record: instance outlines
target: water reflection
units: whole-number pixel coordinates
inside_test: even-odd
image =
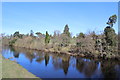
[[[80,58],[79,58],[77,59],[76,60],[76,66],[77,70],[81,73],[84,73],[87,77],[91,77],[94,73],[98,66],[98,64],[92,60],[91,61],[87,61]]]
[[[103,73],[105,78],[120,78],[119,76],[120,76],[120,70],[120,66],[116,65],[116,63],[111,61],[102,61],[101,64],[101,69]],[[117,68],[115,67],[118,66]],[[119,75],[118,75],[118,74],[119,74]]]
[[[45,60],[45,65],[47,66],[49,62],[49,54],[45,54],[44,58]]]
[[[16,59],[16,57],[19,58],[19,54],[24,54],[26,58],[28,58],[31,63],[32,63],[33,59],[35,58],[34,51],[32,50],[21,48],[14,47],[10,47],[10,50],[13,51],[13,55]]]
[[[108,78],[120,78],[119,76],[120,72],[120,64],[119,62],[111,61],[96,61],[88,59],[86,59],[78,57],[73,57],[68,55],[62,54],[45,53],[43,52],[32,50],[27,49],[23,48],[11,47],[4,46],[2,52],[3,56],[6,58],[13,56],[14,56],[14,60],[15,59],[23,66],[28,70],[39,77],[57,77],[62,77],[60,78],[68,77],[68,78],[73,76],[73,74],[75,74],[74,77],[79,78],[77,77],[92,78],[99,78],[97,77],[103,78],[101,77]],[[29,60],[32,66],[30,67],[29,68],[29,64],[25,64],[24,61],[25,60]],[[47,69],[48,72],[45,72]],[[52,72],[48,73],[49,71],[50,71]],[[63,73],[61,71],[62,69]],[[44,74],[43,76],[41,75]],[[42,71],[43,69],[43,73]],[[25,67],[26,66],[28,67]],[[38,67],[39,66],[41,67]],[[45,66],[47,67],[44,67]],[[57,75],[58,74],[60,75]]]
[[[53,60],[52,64],[53,62],[54,68],[58,70],[59,69],[63,69],[65,75],[67,75],[68,70],[69,66],[69,64],[70,56],[66,55],[54,55],[56,54],[52,55]]]
[[[44,59],[44,54],[41,52],[37,54],[36,57],[36,62],[41,63]]]

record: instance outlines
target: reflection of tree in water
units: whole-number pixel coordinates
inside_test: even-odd
[[[115,68],[116,63],[113,61],[102,61],[101,63],[101,67],[102,73],[103,73],[105,78],[120,78],[118,75],[117,77],[117,70]]]
[[[36,57],[36,61],[40,63],[44,60],[44,54],[41,53],[43,52],[37,52]]]
[[[85,69],[85,74],[88,76],[86,77],[91,77],[94,73],[97,68],[97,64],[93,61],[89,61],[91,62],[88,62]]]
[[[13,53],[13,55],[15,58],[19,58],[19,52],[12,47],[10,47],[10,49]]]
[[[47,66],[49,62],[49,54],[48,53],[36,52],[36,56],[34,57],[36,57],[36,61],[40,63],[44,60],[45,60],[45,66]]]
[[[15,53],[16,50],[18,54],[23,54],[30,60],[31,64],[34,58],[35,58],[34,51],[35,50],[24,49],[26,48],[21,48],[13,47]],[[16,55],[16,54],[17,53],[13,54]]]
[[[67,61],[62,60],[62,67],[64,71],[64,72],[66,76],[68,71],[69,65],[69,60],[65,60]]]
[[[52,60],[54,60],[52,62],[55,69],[57,70],[61,68],[62,67],[62,63],[61,59],[57,56],[52,56]]]
[[[49,62],[49,54],[47,52],[44,57],[45,59],[45,65],[47,66]]]
[[[76,67],[79,72],[82,72],[83,69],[85,64],[84,65],[84,61],[81,59],[76,59]]]
[[[11,46],[9,47],[12,52],[14,52],[16,50]]]
[[[69,64],[70,56],[62,55],[54,55],[53,58],[53,64],[56,70],[57,69],[63,69],[65,75],[67,75],[68,70],[69,66]]]
[[[31,64],[34,58],[35,58],[34,54],[29,54],[31,55],[26,55],[26,57],[30,60]]]
[[[93,61],[84,61],[83,59],[79,58],[77,58],[76,61],[76,67],[79,72],[84,73],[87,77],[91,77],[94,73],[97,67],[97,64]]]
[[[19,53],[18,52],[14,52],[13,54],[15,58],[19,58]]]

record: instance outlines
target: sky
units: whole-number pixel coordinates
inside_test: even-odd
[[[2,5],[2,33],[11,34],[12,34],[16,31],[18,31],[23,34],[31,33],[30,32],[30,30],[33,30],[34,33],[38,32],[45,33],[47,30],[48,32],[48,33],[53,35],[53,34],[55,30],[59,30],[62,33],[66,24],[68,24],[70,31],[73,34],[71,35],[75,35],[81,32],[86,33],[89,31],[94,31],[99,34],[99,33],[103,32],[105,27],[107,26],[106,22],[108,21],[108,18],[114,14],[116,14],[118,17],[118,3],[116,2],[3,2]],[[118,21],[114,26],[113,28],[115,29],[116,33],[118,33]]]

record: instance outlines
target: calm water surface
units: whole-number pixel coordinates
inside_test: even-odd
[[[88,59],[77,57],[75,57],[63,54],[47,53],[42,52],[38,51],[32,50],[21,48],[16,48],[5,46],[4,46],[2,50],[2,55],[6,58],[10,58],[10,60],[15,61],[26,69],[30,72],[37,76],[37,77],[44,78],[110,78],[119,78],[120,80],[120,63],[115,61],[96,61]]]

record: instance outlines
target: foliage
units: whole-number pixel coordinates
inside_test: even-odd
[[[12,44],[16,44],[14,43],[18,40],[16,39],[12,39],[14,40],[9,41],[9,45],[12,46],[14,45]]]
[[[106,44],[107,45],[101,45],[104,47],[104,51],[107,52],[107,56],[109,57],[113,55],[109,55],[112,53],[110,52],[115,52],[116,51],[117,43],[118,43],[117,40],[117,36],[114,29],[112,28],[113,26],[114,23],[115,25],[117,18],[117,16],[115,15],[111,16],[110,15],[109,21],[106,23],[110,26],[107,26],[104,30],[105,39],[104,37]]]
[[[65,34],[69,37],[71,37],[69,30],[68,24],[66,24],[64,28],[63,34]]]
[[[46,37],[45,36],[45,35],[39,32],[36,32],[36,35],[40,38]]]
[[[95,49],[95,41],[91,38],[91,34],[88,35],[87,34],[85,38],[77,38],[76,47],[77,47],[77,51],[80,52],[86,52],[90,53],[88,52],[94,53]]]
[[[16,31],[13,35],[15,37],[22,38],[24,36],[18,32],[20,31]]]
[[[81,32],[82,33],[78,33],[80,34],[76,37],[79,38],[85,38],[85,34]]]
[[[115,30],[112,28],[108,26],[109,27],[106,27],[104,31],[105,37],[105,39],[108,45],[111,46],[115,46],[116,44],[116,37]]]
[[[32,29],[30,32],[30,36],[34,36],[34,33]]]
[[[107,24],[111,26],[109,27],[113,27],[113,24],[115,24],[117,19],[117,16],[116,15],[112,15],[112,17],[111,15],[107,23]]]
[[[60,43],[61,47],[64,47],[69,46],[70,42],[70,37],[66,34],[61,34],[60,38],[61,40],[61,45]]]
[[[59,33],[61,32],[57,30],[55,32],[54,30],[54,35],[49,35],[47,31],[46,30],[46,34],[42,34],[41,32],[36,32],[37,37],[33,35],[33,31],[31,29],[30,36],[28,33],[27,35],[19,34],[19,31],[16,31],[13,35],[9,36],[5,36],[5,34],[2,39],[3,41],[1,42],[8,44],[9,41],[9,45],[15,45],[13,46],[23,47],[31,49],[42,50],[46,51],[59,52],[67,53],[69,52],[78,53],[82,52],[83,53],[92,53],[90,54],[99,53],[97,54],[105,53],[109,53],[111,55],[110,51],[111,52],[117,50],[117,34],[116,34],[114,29],[110,26],[107,26],[104,30],[104,33],[98,34],[95,33],[95,31],[89,32],[86,34],[85,34],[81,32],[76,36],[72,37],[71,38],[71,34],[70,34],[68,25],[65,25],[63,33]],[[109,21],[109,25],[110,25],[110,23],[114,24],[116,22],[116,18],[117,17],[113,16],[109,19],[113,19],[115,21]],[[20,38],[20,35],[22,35],[22,38]]]
[[[46,32],[45,43],[46,44],[48,44],[50,41],[50,37],[47,31]]]
[[[19,31],[16,31],[13,35],[14,37],[19,36]]]
[[[91,34],[94,41],[95,39],[96,41],[97,36],[94,30]]]

